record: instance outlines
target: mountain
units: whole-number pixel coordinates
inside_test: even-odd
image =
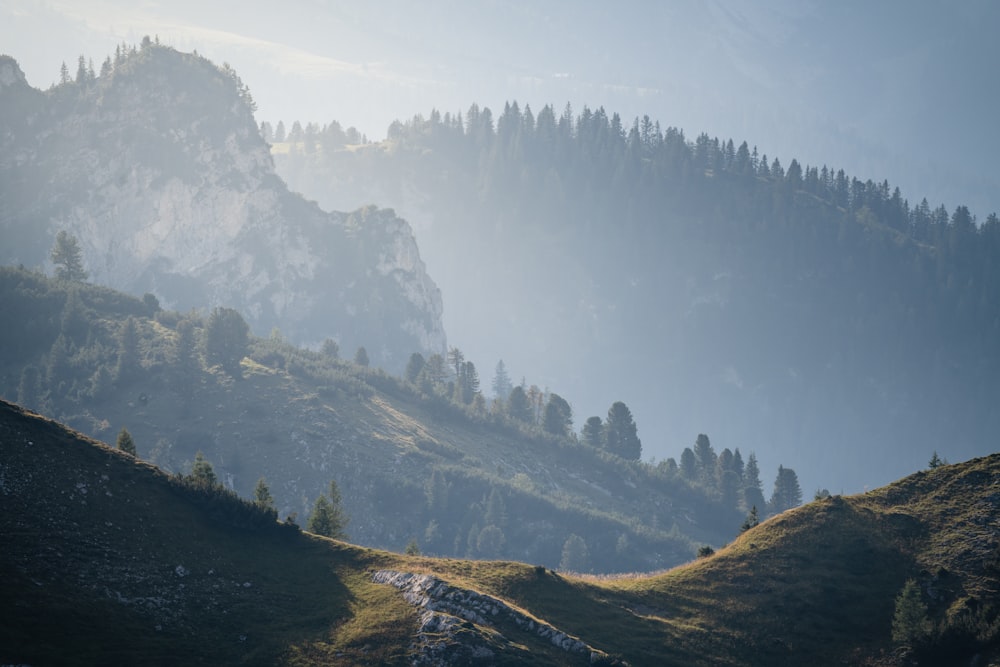
[[[303,132],[274,143],[276,166],[291,187],[331,207],[371,200],[393,207],[413,223],[450,308],[444,321],[452,342],[482,364],[504,359],[510,372],[543,386],[564,387],[578,415],[603,414],[603,406],[620,396],[632,407],[648,456],[677,458],[698,432],[710,432],[719,445],[753,451],[769,467],[783,460],[796,468],[806,489],[860,490],[885,483],[926,462],[935,450],[954,460],[992,452],[999,419],[990,397],[999,395],[1000,359],[1000,222],[994,214],[979,218],[964,205],[950,209],[906,196],[886,181],[862,180],[832,165],[808,165],[745,141],[685,133],[648,117],[625,119],[606,109],[534,109],[512,102],[496,113],[473,104],[465,113],[432,113],[392,124],[385,142],[360,146],[348,144],[339,123],[306,125]]]
[[[370,550],[306,534],[224,490],[195,485],[5,402],[0,404],[0,492],[5,510],[0,516],[5,542],[0,558],[4,586],[0,608],[0,661],[24,664],[374,664],[507,664],[820,665],[989,664],[1000,658],[1000,623],[995,602],[1000,582],[1000,552],[997,537],[1000,455],[920,472],[887,487],[853,497],[834,496],[782,514],[751,529],[718,553],[662,574],[612,579],[580,578],[518,563],[423,558]],[[917,609],[929,630],[898,648],[890,637],[895,604],[911,578],[919,588]]]
[[[0,233],[3,239],[0,263],[44,267],[58,231],[66,231],[78,239],[86,270],[93,281],[137,294],[151,293],[165,305],[183,310],[221,305],[239,309],[258,333],[280,328],[291,339],[318,347],[328,337],[350,351],[364,345],[374,363],[400,371],[411,351],[444,352],[441,294],[425,270],[409,225],[389,211],[369,207],[350,213],[329,213],[290,191],[274,172],[272,159],[256,128],[252,96],[232,69],[153,43],[147,38],[140,49],[123,47],[105,62],[99,77],[82,65],[75,81],[68,78],[44,93],[28,86],[15,60],[5,55],[0,62]]]
[[[266,478],[282,517],[295,514],[305,521],[317,497],[336,480],[351,520],[347,534],[361,545],[401,550],[413,539],[424,553],[445,556],[516,559],[553,567],[562,563],[564,547],[573,535],[582,540],[586,556],[574,566],[580,571],[613,572],[661,569],[690,559],[699,544],[721,545],[732,537],[746,514],[740,476],[729,475],[736,485],[730,496],[679,471],[625,458],[578,441],[572,434],[552,435],[537,423],[514,420],[480,398],[467,405],[454,397],[452,374],[436,380],[425,374],[413,382],[321,352],[300,348],[276,336],[248,339],[239,350],[236,366],[216,361],[207,348],[213,319],[154,308],[155,304],[104,287],[54,280],[27,270],[0,267],[0,306],[14,325],[0,328],[0,394],[108,443],[124,426],[134,438],[139,456],[171,472],[188,472],[200,451],[211,462],[224,486],[248,497],[260,477]],[[715,465],[697,474],[715,480]]]

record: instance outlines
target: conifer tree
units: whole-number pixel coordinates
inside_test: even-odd
[[[591,416],[586,421],[581,431],[582,441],[590,446],[599,448],[603,447],[604,426],[603,422],[599,416]]]
[[[364,346],[360,346],[357,350],[354,357],[354,363],[359,366],[364,367],[368,367],[370,362],[367,352]]]
[[[796,473],[790,468],[779,465],[778,471],[770,503],[771,514],[776,514],[800,505],[802,501],[802,496]]]
[[[332,479],[327,494],[320,494],[315,503],[312,511],[308,519],[307,528],[311,532],[338,540],[347,540],[346,527],[349,520],[341,505],[342,499],[336,482]]]
[[[530,423],[533,421],[531,407],[526,393],[523,387],[519,385],[513,388],[508,399],[507,406],[507,413],[514,420],[525,423]]]
[[[136,446],[133,438],[126,428],[123,426],[118,434],[116,442],[117,449],[126,453],[134,457],[137,456]]]
[[[572,410],[568,402],[557,394],[551,393],[548,401],[546,405],[543,420],[543,429],[547,432],[556,436],[565,437],[569,435],[572,429]]]
[[[760,477],[760,473],[755,453],[751,452],[748,458],[744,471],[743,479],[744,487],[744,500],[745,506],[755,506],[759,508],[765,508],[765,499],[763,493],[763,487]]]
[[[83,270],[82,252],[77,239],[63,229],[57,234],[50,258],[56,268],[55,277],[59,280],[82,282],[86,280],[88,276],[87,272]]]
[[[239,378],[242,374],[240,363],[246,353],[249,342],[249,327],[238,311],[230,308],[216,307],[212,311],[205,329],[205,351],[209,362],[218,364],[231,375]]]
[[[634,422],[631,412],[623,402],[617,401],[609,409],[608,416],[604,426],[605,434],[605,444],[608,450],[626,459],[637,460],[641,458],[641,442],[637,434],[637,428]]]
[[[928,637],[931,627],[927,614],[927,605],[922,601],[920,590],[915,580],[909,578],[896,599],[894,616],[892,622],[892,640],[899,644],[912,647]]]
[[[264,477],[260,477],[255,486],[253,494],[253,503],[259,507],[266,509],[276,509],[274,499],[270,492],[269,488]]]
[[[187,478],[190,483],[199,488],[208,489],[218,487],[219,483],[213,467],[210,462],[206,459],[201,451],[198,451],[192,466],[191,472]]]
[[[740,528],[740,532],[742,533],[758,525],[759,525],[759,516],[757,506],[754,504]]]

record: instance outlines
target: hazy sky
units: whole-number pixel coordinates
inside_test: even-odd
[[[78,54],[93,58],[96,67],[120,42],[137,43],[148,33],[181,50],[195,50],[217,62],[230,62],[249,86],[258,104],[258,120],[340,121],[380,140],[392,120],[430,111],[464,111],[473,102],[499,110],[508,99],[539,108],[545,104],[602,107],[628,120],[644,114],[696,137],[699,132],[751,143],[772,157],[844,169],[860,178],[887,179],[914,203],[926,195],[932,206],[966,204],[980,217],[1000,209],[1000,171],[994,166],[1000,143],[995,121],[1000,96],[993,43],[1000,24],[1000,1],[966,0],[960,2],[779,0],[763,2],[704,0],[612,3],[575,0],[475,0],[381,1],[293,0],[267,3],[243,0],[0,0],[0,50],[18,59],[31,84],[44,89],[54,82],[64,60],[73,72]]]

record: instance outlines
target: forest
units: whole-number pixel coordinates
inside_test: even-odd
[[[151,293],[140,299],[84,282],[72,237],[63,236],[53,251],[59,279],[22,269],[0,268],[0,294],[7,310],[25,326],[3,330],[0,395],[113,443],[165,469],[258,500],[292,522],[323,526],[316,513],[343,512],[337,532],[361,544],[459,557],[538,559],[566,569],[603,572],[663,566],[691,558],[700,538],[718,545],[767,517],[800,504],[804,497],[793,469],[780,466],[772,488],[765,487],[755,454],[715,448],[704,433],[675,457],[654,464],[640,461],[642,445],[629,407],[617,400],[604,417],[591,416],[577,429],[568,400],[535,385],[511,384],[500,362],[489,393],[480,387],[474,363],[453,347],[446,356],[414,353],[402,377],[369,366],[363,346],[343,359],[336,341],[329,340],[316,352],[286,342],[278,330],[265,338],[254,337],[238,312],[221,306],[206,316],[163,310]],[[314,415],[300,415],[296,404],[311,395],[364,435],[366,426],[354,404],[387,401],[428,425],[413,449],[394,442],[392,451],[405,452],[409,465],[388,475],[375,465],[385,445],[372,435],[359,439],[335,424],[317,434],[332,464],[322,483],[289,486],[289,477],[300,479],[308,460],[294,460],[297,428],[324,428]],[[273,403],[272,419],[248,430],[227,418],[265,400]],[[521,463],[494,471],[463,443],[469,438],[489,442],[492,455]],[[575,477],[589,480],[582,490],[558,489]],[[452,434],[449,442],[430,435],[430,423]],[[270,376],[291,385],[269,396]],[[374,459],[358,468],[352,450]],[[550,486],[566,467],[572,471],[565,482]],[[550,526],[540,535],[536,529],[539,518]],[[279,465],[263,463],[276,455],[285,460]],[[582,500],[593,509],[572,508]]]
[[[299,191],[327,206],[349,207],[367,199],[383,202],[411,221],[454,316],[445,320],[452,338],[530,367],[554,384],[574,382],[579,405],[601,405],[610,386],[629,389],[629,404],[647,429],[645,453],[668,455],[686,433],[712,428],[724,442],[772,451],[783,460],[796,456],[811,485],[853,489],[892,478],[927,460],[933,450],[948,449],[954,459],[988,451],[999,420],[987,397],[997,395],[1000,333],[1000,221],[994,212],[981,219],[966,207],[913,203],[886,180],[860,179],[836,168],[781,160],[750,144],[663,126],[646,116],[628,122],[602,108],[558,111],[549,104],[537,112],[510,101],[499,115],[473,104],[465,113],[432,113],[393,123],[384,142],[354,144],[340,123],[291,123],[292,131],[262,123],[280,174]],[[872,466],[860,474],[855,463],[864,457]]]

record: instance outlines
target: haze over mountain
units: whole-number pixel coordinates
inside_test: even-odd
[[[233,69],[153,43],[147,36],[140,47],[119,45],[96,71],[80,65],[56,87],[43,92],[28,86],[16,60],[0,55],[0,213],[0,263],[44,266],[59,232],[77,238],[85,271],[95,282],[155,297],[164,305],[182,310],[223,306],[239,309],[259,334],[279,328],[292,339],[318,347],[328,338],[351,350],[366,345],[375,364],[401,371],[411,351],[445,352],[440,291],[426,272],[409,225],[391,212],[369,207],[351,214],[326,212],[293,192],[275,175],[272,159],[253,118],[253,98]]]
[[[694,136],[703,131],[767,147],[768,154],[815,164],[824,162],[865,179],[891,177],[909,198],[927,196],[932,206],[965,204],[980,216],[999,209],[1000,176],[991,161],[1000,151],[1000,134],[991,130],[999,93],[994,83],[993,37],[1000,22],[1000,6],[990,0],[890,2],[791,0],[751,4],[730,0],[602,3],[594,2],[402,2],[357,3],[302,0],[280,3],[101,0],[83,3],[70,0],[9,0],[0,6],[0,44],[5,52],[19,59],[31,85],[44,88],[57,80],[60,63],[82,53],[98,60],[116,42],[138,43],[147,33],[183,51],[196,50],[216,62],[234,64],[259,103],[258,120],[328,122],[334,118],[378,140],[392,121],[432,109],[464,111],[473,100],[497,110],[514,98],[539,110],[544,104],[613,109],[628,119],[645,114]]]

